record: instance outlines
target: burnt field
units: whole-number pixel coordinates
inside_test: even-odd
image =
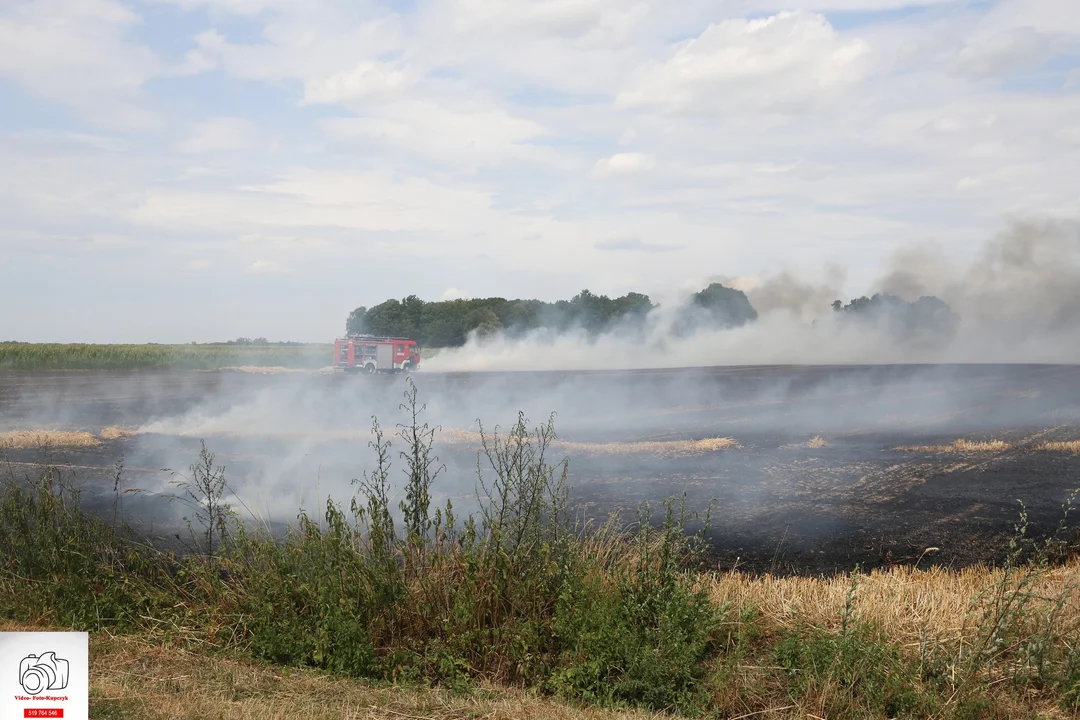
[[[917,561],[957,566],[1001,560],[1025,502],[1035,535],[1055,529],[1070,490],[1080,484],[1080,426],[1080,368],[1072,366],[909,366],[723,367],[719,368],[623,372],[443,374],[421,372],[414,376],[427,421],[442,428],[435,447],[446,469],[435,482],[436,500],[469,510],[476,488],[478,418],[486,430],[512,423],[520,409],[535,423],[557,412],[555,457],[568,456],[574,503],[586,517],[601,519],[616,510],[632,521],[636,506],[686,494],[688,509],[702,512],[714,498],[711,538],[719,566],[787,573],[826,572]],[[121,495],[120,509],[127,521],[158,536],[180,528],[182,508],[166,498],[197,458],[202,440],[215,453],[243,507],[272,527],[292,521],[301,506],[316,513],[327,496],[347,501],[353,481],[374,465],[368,442],[373,414],[395,443],[393,473],[402,468],[394,425],[406,419],[399,407],[406,384],[401,377],[352,377],[314,373],[176,372],[99,372],[0,374],[0,453],[6,474],[33,476],[43,464],[58,465],[78,480],[89,506],[112,513],[115,466],[123,459],[120,487],[143,491]],[[28,439],[20,431],[50,431]]]

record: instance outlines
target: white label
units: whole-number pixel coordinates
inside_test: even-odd
[[[88,634],[76,632],[0,632],[0,720],[23,720],[27,718],[63,718],[67,720],[88,720],[89,692]]]

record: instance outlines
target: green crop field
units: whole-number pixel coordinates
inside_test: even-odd
[[[0,344],[0,370],[34,371],[39,370],[140,369],[214,369],[243,366],[278,367],[301,369],[320,368],[332,363],[332,346],[327,344],[291,345],[184,345],[58,344]]]

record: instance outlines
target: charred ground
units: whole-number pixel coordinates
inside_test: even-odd
[[[445,374],[421,373],[414,378],[428,407],[428,420],[445,428],[438,452],[447,469],[437,482],[439,498],[466,508],[476,486],[476,446],[459,435],[511,421],[519,408],[538,421],[555,411],[559,436],[574,443],[568,452],[574,501],[586,517],[601,518],[620,510],[629,521],[642,501],[654,505],[685,492],[689,510],[702,511],[716,498],[710,535],[719,566],[786,573],[812,573],[920,561],[959,566],[1001,559],[1025,502],[1035,535],[1055,529],[1070,489],[1080,486],[1080,454],[1043,449],[1043,442],[1080,440],[1080,368],[1069,366],[906,366],[725,367],[719,368],[624,372]],[[400,417],[402,378],[226,372],[142,373],[85,372],[0,374],[0,432],[24,429],[100,430],[110,425],[141,429],[139,434],[86,447],[16,448],[1,451],[10,473],[31,474],[44,462],[62,465],[81,480],[90,505],[112,510],[115,463],[124,456],[123,485],[165,494],[197,455],[202,439],[217,454],[239,496],[272,525],[290,521],[301,504],[311,510],[330,494],[340,498],[372,463],[367,434],[373,414],[391,431]],[[124,517],[156,535],[176,528],[180,511],[154,495],[123,495]],[[684,451],[678,441],[733,437],[739,447],[707,452]],[[651,452],[623,452],[609,443],[660,442]],[[1004,441],[1005,447],[954,446],[960,439]]]

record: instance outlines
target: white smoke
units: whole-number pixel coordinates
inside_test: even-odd
[[[686,338],[672,332],[679,303],[666,304],[650,313],[642,330],[622,328],[596,337],[576,329],[561,334],[541,329],[522,336],[471,336],[464,347],[444,350],[423,362],[426,371],[553,370],[589,370],[769,364],[827,364],[970,362],[1080,363],[1080,234],[1076,227],[1058,224],[1019,224],[989,241],[969,267],[950,265],[939,245],[909,246],[898,252],[875,288],[911,301],[931,295],[946,301],[961,318],[958,333],[949,341],[929,346],[909,343],[873,323],[852,323],[831,309],[832,300],[840,299],[845,270],[830,266],[824,280],[803,279],[786,273],[760,279],[722,279],[728,286],[744,289],[759,314],[758,321],[734,328],[701,330]]]

